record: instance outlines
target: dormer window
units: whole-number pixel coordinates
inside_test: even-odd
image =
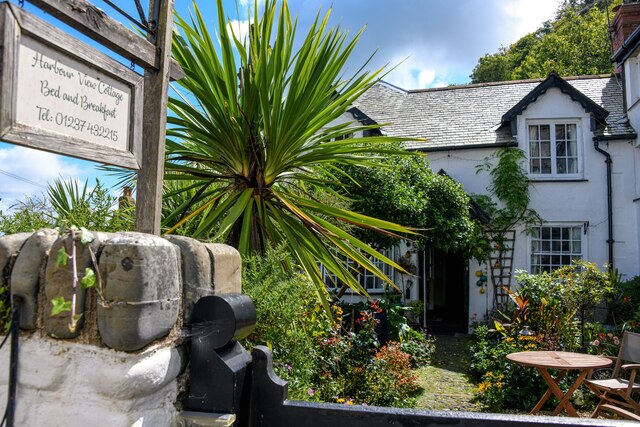
[[[528,124],[528,144],[529,172],[532,177],[541,178],[574,178],[581,173],[580,166],[580,148],[578,143],[579,139],[579,127],[577,122],[537,122]]]

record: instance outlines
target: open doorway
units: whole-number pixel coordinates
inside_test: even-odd
[[[468,272],[468,260],[458,253],[448,253],[432,248],[428,248],[420,253],[420,297],[425,305],[424,326],[432,333],[467,333],[468,325],[468,303],[469,299]]]

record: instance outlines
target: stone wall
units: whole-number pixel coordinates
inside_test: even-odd
[[[51,425],[168,426],[176,424],[178,384],[186,363],[182,342],[182,325],[188,323],[195,302],[204,296],[223,293],[241,293],[241,261],[238,251],[226,245],[202,243],[189,238],[174,236],[165,238],[139,233],[85,233],[92,238],[83,243],[79,236],[61,235],[55,230],[44,229],[34,232],[0,237],[0,286],[9,286],[11,298],[17,297],[21,302],[19,356],[15,425]],[[90,268],[99,279],[94,287],[85,289],[78,285],[75,295],[76,327],[70,329],[71,317],[69,310],[51,316],[52,302],[55,298],[73,299],[73,262],[62,264],[58,259],[61,253],[75,254],[75,269],[79,282]],[[0,406],[7,400],[9,352],[7,344],[0,352]]]

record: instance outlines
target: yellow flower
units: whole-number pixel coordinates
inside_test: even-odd
[[[345,401],[345,399],[343,398],[338,398],[337,401],[337,403],[344,403]]]

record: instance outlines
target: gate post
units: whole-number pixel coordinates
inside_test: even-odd
[[[204,296],[195,305],[190,326],[191,342],[191,356],[188,394],[184,402],[185,406],[189,411],[181,413],[180,422],[183,427],[210,426],[228,426],[233,424],[241,409],[241,405],[248,393],[249,382],[246,378],[251,360],[251,355],[236,341],[249,335],[255,327],[256,315],[255,307],[248,296],[240,294],[228,294],[216,296]]]

